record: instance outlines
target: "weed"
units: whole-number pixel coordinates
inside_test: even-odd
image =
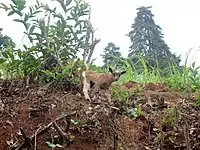
[[[176,107],[170,107],[172,108],[168,108],[164,110],[164,115],[162,120],[164,124],[172,125],[176,123],[177,121],[178,116],[178,112]]]
[[[131,118],[134,117],[136,117],[143,114],[142,110],[140,106],[138,106],[134,108],[128,108],[126,111],[126,115]]]
[[[195,97],[196,101],[194,105],[198,107],[200,107],[200,90],[199,90],[195,92]]]
[[[120,86],[114,85],[112,87],[111,85],[111,90],[110,91],[114,98],[119,100],[120,101],[126,101],[131,95],[132,94],[137,91],[138,91],[138,88],[132,88],[128,89],[122,86],[118,87]]]
[[[57,147],[61,148],[63,147],[59,144],[55,144],[48,141],[45,143],[47,143],[49,147],[53,149]]]

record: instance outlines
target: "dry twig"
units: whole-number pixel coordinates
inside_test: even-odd
[[[35,135],[35,139],[34,150],[37,150],[37,136],[38,132],[41,128],[41,126],[36,130]]]
[[[36,142],[36,136],[40,135],[42,133],[54,124],[55,129],[56,127],[55,125],[55,121],[57,121],[69,116],[73,115],[77,112],[75,111],[73,112],[69,114],[64,115],[59,117],[53,121],[51,122],[47,125],[43,127],[44,126],[40,126],[38,130],[37,128],[37,130],[32,136],[28,137],[25,134],[22,128],[20,126],[20,131],[22,135],[24,140],[22,142],[20,139],[14,143],[14,144],[10,146],[11,149],[18,150],[24,146],[26,144],[32,145],[31,144],[31,142],[34,138]],[[68,129],[70,128],[68,127],[67,127]],[[60,130],[57,128],[58,130],[56,131]],[[64,136],[66,135],[64,134],[63,134]],[[67,132],[67,129],[66,130]]]

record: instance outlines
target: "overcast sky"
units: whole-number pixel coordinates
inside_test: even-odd
[[[188,52],[190,48],[195,48],[190,56],[190,64],[192,60],[196,60],[198,65],[200,65],[200,59],[198,61],[198,57],[200,58],[200,50],[198,53],[198,48],[200,45],[200,0],[182,0],[184,1],[167,0],[163,1],[159,0],[105,0],[86,0],[91,3],[92,9],[92,22],[94,27],[98,29],[96,33],[96,37],[101,39],[101,42],[97,46],[94,53],[93,58],[97,58],[96,63],[102,65],[102,60],[100,55],[108,42],[113,42],[120,47],[123,56],[127,56],[130,44],[129,38],[124,35],[130,31],[130,27],[133,22],[136,15],[136,8],[142,6],[152,6],[152,12],[155,16],[154,19],[156,23],[161,26],[165,41],[171,49],[171,51],[182,55],[184,59],[186,53]],[[0,27],[4,28],[3,33],[11,36],[18,45],[19,46],[23,40],[23,33],[24,29],[22,25],[18,23],[12,21],[13,17],[7,17],[4,11],[0,10]],[[0,2],[6,3],[10,3],[10,0],[0,0]],[[28,3],[34,3],[36,0],[28,0]],[[43,0],[44,3],[51,0]]]

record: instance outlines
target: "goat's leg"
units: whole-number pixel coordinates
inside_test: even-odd
[[[86,100],[90,100],[90,98],[88,92],[90,88],[90,84],[88,83],[86,77],[85,72],[82,73],[83,81],[83,93]]]
[[[100,85],[99,84],[95,84],[94,87],[93,93],[97,93],[100,89]]]
[[[90,100],[90,98],[88,92],[90,88],[90,83],[89,85],[86,81],[83,85],[83,90],[84,96],[86,100]]]

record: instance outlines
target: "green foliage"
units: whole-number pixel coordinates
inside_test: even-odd
[[[169,77],[164,78],[164,82],[168,85],[169,85],[169,87],[173,89],[190,90],[193,92],[198,91],[196,90],[200,89],[200,78],[199,69],[200,67],[195,67],[194,62],[192,66],[193,67],[189,67],[185,66],[180,70],[180,68],[176,67],[175,66],[171,67],[171,69]]]
[[[200,76],[199,72],[200,66],[195,68],[195,65],[193,65],[192,68],[188,68],[188,72],[189,70],[188,75],[188,76],[191,87],[192,92],[194,92],[199,89],[200,89]]]
[[[184,81],[183,71],[179,70],[176,66],[171,66],[170,70],[170,74],[169,77],[165,77],[164,80],[165,83],[172,89],[178,89],[185,90],[186,86],[186,83]]]
[[[200,90],[199,90],[195,92],[195,96],[196,100],[195,105],[198,107],[200,107]]]
[[[44,82],[61,81],[62,79],[66,79],[64,80],[68,81],[73,84],[78,84],[80,81],[80,72],[78,67],[82,67],[80,66],[84,64],[83,63],[81,60],[71,59],[70,59],[66,65],[61,65],[53,70],[49,71],[50,70],[41,70],[42,74],[43,72],[43,77],[41,77],[39,81],[40,83],[40,84]]]
[[[143,114],[142,110],[140,106],[138,106],[134,108],[128,108],[126,111],[126,115],[131,118],[134,117],[136,117]]]
[[[16,44],[13,42],[11,37],[7,36],[0,36],[0,48],[3,49],[1,48],[15,47]]]
[[[83,124],[88,124],[89,122],[89,120],[83,119],[81,120],[71,120],[72,123],[76,125],[78,124],[85,125]]]
[[[177,108],[175,107],[170,107],[172,108],[168,108],[164,110],[164,115],[162,120],[164,124],[172,125],[176,123],[177,121],[178,115]]]
[[[66,66],[70,66],[69,61],[77,57],[77,53],[83,49],[85,45],[84,41],[85,41],[87,33],[88,23],[87,17],[89,13],[89,5],[81,0],[62,0],[52,2],[54,3],[59,3],[62,12],[57,11],[57,7],[50,8],[48,4],[44,4],[37,0],[35,5],[30,6],[26,6],[26,0],[12,0],[10,5],[8,6],[2,3],[0,4],[0,8],[6,10],[8,16],[16,15],[16,17],[13,21],[20,23],[24,26],[25,30],[24,33],[30,41],[31,47],[24,45],[24,49],[14,49],[14,46],[9,46],[5,49],[1,48],[0,51],[1,69],[2,67],[5,76],[16,77],[20,76],[21,77],[26,76],[32,73],[37,77],[40,73],[40,77],[44,78],[45,74],[54,78],[54,74],[60,66]],[[65,73],[70,71],[65,68]],[[52,74],[48,72],[52,70]]]
[[[99,66],[92,64],[94,65],[90,65],[89,69],[93,71],[95,71],[99,73],[106,73],[107,71],[108,70],[104,70]]]
[[[132,31],[130,31],[128,35],[130,38],[132,44],[130,47],[130,51],[129,56],[132,56],[132,60],[135,65],[136,69],[141,73],[145,70],[140,66],[144,66],[138,57],[139,54],[145,61],[146,65],[149,69],[157,68],[159,72],[160,72],[162,76],[166,76],[166,73],[169,71],[165,69],[171,64],[176,64],[177,66],[180,62],[180,58],[175,56],[175,55],[170,52],[169,48],[163,39],[163,35],[160,30],[162,30],[160,26],[155,24],[153,17],[154,17],[150,9],[152,7],[140,7],[136,9],[138,10],[136,19],[135,20],[134,24],[132,24]]]
[[[110,89],[112,96],[113,94],[113,98],[118,100],[121,101],[125,101],[135,92],[139,91],[140,89],[139,87],[127,89],[123,86],[121,85],[118,86],[114,85],[111,87],[111,91]]]
[[[131,94],[130,91],[127,90],[123,88],[120,88],[116,86],[112,86],[111,91],[111,93],[115,99],[118,99],[120,101],[126,101],[130,95]]]
[[[132,94],[140,90],[140,87],[132,88],[130,88],[128,89],[121,85],[118,86],[115,85],[111,86],[111,87],[110,91],[113,98],[114,99],[115,99],[122,102],[126,102]],[[131,118],[136,117],[143,114],[142,110],[140,106],[135,106],[137,107],[126,107],[124,111],[124,115],[125,115]]]
[[[126,67],[126,69],[125,67],[126,72],[123,76],[122,75],[118,81],[116,81],[117,84],[121,84],[129,81],[133,81],[143,83],[147,83],[151,82],[153,83],[157,83],[159,82],[164,83],[172,89],[188,90],[188,89],[194,92],[199,89],[200,89],[200,76],[199,69],[200,67],[195,67],[194,62],[191,68],[186,66],[181,67],[174,65],[170,65],[168,69],[169,69],[168,76],[164,77],[162,77],[158,69],[156,68],[148,69],[148,68],[143,57],[138,56],[139,60],[140,61],[142,66],[141,67],[144,71],[140,73],[136,68],[136,65],[131,61],[133,57],[123,58],[118,58]]]
[[[154,70],[149,70],[146,65],[145,60],[141,57],[140,56],[140,61],[141,61],[143,66],[140,67],[142,67],[144,71],[141,74],[136,68],[134,63],[133,65],[132,58],[130,57],[126,58],[119,58],[124,65],[125,67],[126,65],[125,71],[126,69],[126,73],[122,76],[120,78],[116,83],[120,83],[120,84],[125,82],[132,81],[144,83],[149,82],[161,82],[162,80],[162,78],[155,67]]]
[[[121,57],[120,48],[115,45],[114,43],[110,42],[105,48],[102,55],[101,55],[103,59],[104,64],[103,68],[106,69],[108,69],[109,66],[113,66],[118,67],[122,66],[122,63],[117,59],[114,58],[117,57],[120,58]],[[115,57],[113,57],[114,55]]]

